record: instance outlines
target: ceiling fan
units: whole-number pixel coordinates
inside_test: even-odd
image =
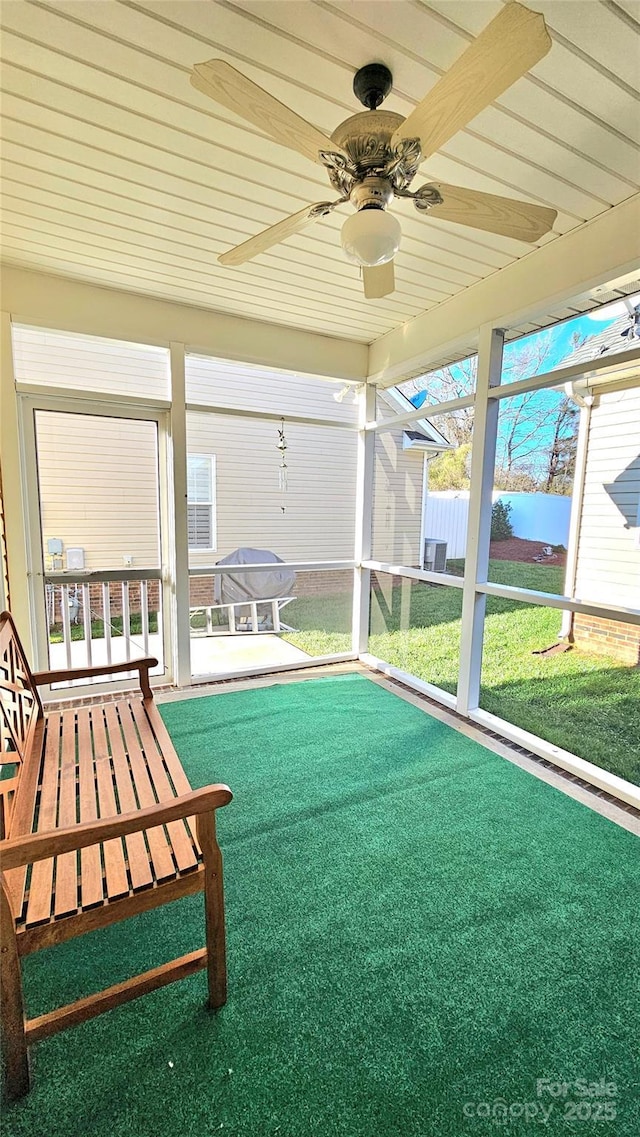
[[[351,116],[337,127],[330,138],[221,59],[194,65],[190,80],[193,86],[269,134],[274,140],[325,166],[338,199],[310,205],[217,257],[222,265],[239,266],[350,201],[357,210],[343,224],[341,238],[346,257],[362,266],[365,297],[372,299],[389,295],[395,288],[393,259],[401,243],[400,223],[387,209],[395,197],[412,199],[419,213],[528,242],[535,242],[551,229],[558,213],[550,208],[434,181],[414,190],[408,189],[421,164],[547,54],[552,44],[543,17],[512,0],[490,22],[406,119],[395,113],[377,109],[392,88],[392,75],[385,65],[375,62],[359,69],[354,77],[354,93],[368,110]]]

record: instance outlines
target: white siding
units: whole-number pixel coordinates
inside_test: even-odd
[[[150,398],[168,399],[170,391],[169,352],[164,348],[96,337],[80,335],[13,324],[12,335],[15,377],[17,382],[59,387],[71,390],[134,395]]]
[[[295,373],[282,372],[209,357],[188,355],[186,359],[186,402],[232,408],[241,411],[250,409],[273,413],[330,419],[355,425],[357,421],[357,408],[350,393],[340,403],[334,398],[344,389],[344,384]]]
[[[288,489],[283,493],[279,488],[278,423],[231,415],[221,416],[191,411],[188,415],[188,452],[201,455],[211,454],[216,456],[216,514],[217,548],[213,554],[190,552],[191,565],[209,565],[239,547],[257,547],[271,550],[283,559],[299,560],[348,559],[353,558],[355,522],[356,434],[335,428],[285,424]]]
[[[638,512],[640,500],[640,387],[633,390],[603,394],[592,410],[589,434],[585,483],[579,537],[577,572],[575,593],[578,598],[635,607],[640,607],[640,531],[638,527]]]
[[[378,435],[376,441],[373,506],[372,559],[410,566],[416,566],[420,563],[419,548],[422,504],[423,452],[402,450],[403,436],[401,430]]]
[[[65,548],[80,547],[85,550],[85,569],[124,569],[124,555],[133,556],[133,568],[159,567],[158,472],[156,425],[152,422],[44,411],[37,411],[36,423],[42,527],[46,568],[52,567],[46,551],[49,538],[62,539]]]

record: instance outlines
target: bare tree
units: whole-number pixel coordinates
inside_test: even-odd
[[[501,400],[496,454],[495,487],[501,489],[570,493],[575,455],[578,412],[571,400],[557,391],[544,390],[524,393]],[[446,483],[447,477],[454,476],[457,488],[461,487],[469,461],[469,445],[473,437],[473,408],[466,408],[441,416],[430,414],[430,404],[464,397],[476,390],[477,356],[467,359],[413,380],[402,388],[412,400],[422,391],[428,392],[423,411],[453,444],[464,449],[464,462],[455,462],[445,456],[432,461],[430,469],[434,484]],[[504,385],[541,373],[548,367],[553,345],[550,333],[530,337],[521,344],[506,345],[502,378]],[[575,333],[571,345],[574,351],[584,340]]]
[[[553,439],[548,452],[546,478],[542,487],[546,493],[567,494],[571,492],[574,477],[577,446],[577,429],[579,414],[578,408],[574,402],[564,395],[556,412]]]

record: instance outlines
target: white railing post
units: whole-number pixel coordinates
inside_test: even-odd
[[[356,476],[355,531],[354,558],[356,565],[354,572],[352,620],[352,651],[357,655],[368,650],[371,570],[362,567],[362,562],[371,559],[372,525],[376,435],[375,431],[365,429],[366,425],[375,419],[376,405],[376,388],[371,386],[365,386],[360,395],[360,410]]]
[[[69,605],[69,587],[66,585],[61,585],[61,617],[63,633],[63,640],[65,648],[66,665],[69,670],[72,666],[71,643],[71,629]]]
[[[128,581],[122,581],[121,590],[121,594],[122,600],[121,604],[122,610],[122,631],[124,639],[124,648],[126,661],[131,660],[130,625],[129,583]]]
[[[140,608],[141,616],[141,629],[144,655],[149,656],[149,624],[148,601],[148,581],[139,581]]]
[[[486,325],[480,330],[471,465],[469,511],[462,604],[461,641],[456,709],[464,716],[479,707],[486,597],[476,591],[476,583],[487,581],[490,541],[492,500],[499,407],[498,399],[489,399],[489,390],[501,383],[504,331]]]
[[[106,656],[106,662],[111,665],[112,659],[111,622],[110,589],[110,582],[102,582],[102,589],[103,625],[104,632]]]
[[[86,659],[86,667],[92,667],[92,635],[91,612],[90,589],[88,584],[83,583],[82,588],[82,617],[83,621]]]
[[[189,549],[188,544],[187,499],[187,447],[185,355],[184,343],[170,343],[171,390],[170,437],[170,475],[169,483],[173,493],[169,493],[168,510],[174,532],[169,534],[171,551],[170,559],[172,580],[168,592],[173,662],[173,672],[176,684],[181,687],[191,685]]]

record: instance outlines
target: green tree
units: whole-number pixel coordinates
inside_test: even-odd
[[[492,541],[501,541],[506,540],[513,536],[513,527],[510,519],[511,511],[511,504],[498,499],[492,506],[490,535]]]
[[[429,463],[429,489],[434,490],[460,490],[469,489],[470,481],[468,467],[471,449],[471,443],[467,442],[454,449],[445,451]]]
[[[500,402],[494,485],[496,489],[525,492],[535,491],[567,494],[571,492],[575,462],[579,413],[572,400],[555,389],[519,393]],[[424,413],[458,450],[446,452],[430,463],[430,485],[432,489],[469,489],[469,461],[473,432],[473,408],[463,408],[441,416],[431,414],[428,400],[423,405]],[[409,397],[420,391],[427,390],[431,401],[446,402],[472,394],[476,386],[477,356],[469,358],[407,382],[402,388]],[[507,385],[549,369],[552,364],[553,339],[550,333],[525,338],[521,344],[507,345],[502,384]],[[575,332],[571,342],[572,351],[581,346],[585,339]]]

